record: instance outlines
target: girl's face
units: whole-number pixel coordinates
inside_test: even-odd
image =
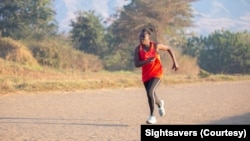
[[[150,35],[146,32],[145,32],[141,34],[140,37],[140,42],[143,44],[147,45],[150,41]]]

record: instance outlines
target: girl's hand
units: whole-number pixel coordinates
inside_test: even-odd
[[[177,71],[179,67],[177,63],[174,63],[172,69],[176,71]]]
[[[148,57],[148,62],[153,62],[157,59],[154,57],[150,57],[149,59]]]

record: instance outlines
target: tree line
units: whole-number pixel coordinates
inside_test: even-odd
[[[192,37],[188,39],[186,44],[183,48],[183,53],[197,58],[199,66],[203,69],[209,72],[216,74],[235,74],[239,73],[250,74],[250,33],[246,31],[233,33],[227,30],[217,30],[212,33],[206,37],[201,36],[199,37]]]
[[[179,47],[183,54],[189,55],[198,59],[198,65],[203,69],[212,73],[249,73],[250,47],[249,32],[245,31],[237,33],[233,33],[229,31],[216,31],[207,37],[186,37],[184,33],[185,28],[192,26],[192,22],[193,12],[191,7],[191,3],[197,0],[160,0],[156,1],[144,0],[133,0],[127,5],[117,10],[116,14],[112,15],[109,19],[104,19],[96,14],[95,10],[87,11],[75,11],[76,19],[70,22],[71,30],[66,37],[59,33],[57,22],[55,19],[56,12],[54,10],[52,0],[1,0],[0,5],[0,37],[9,37],[18,40],[34,40],[38,41],[43,39],[55,37],[68,42],[74,48],[88,54],[92,54],[100,58],[105,69],[110,70],[133,70],[133,51],[138,42],[138,34],[141,29],[146,26],[154,26],[154,31],[153,38],[159,42],[170,44],[174,47]],[[105,23],[112,23],[108,26],[104,26]],[[177,42],[179,44],[172,44]]]

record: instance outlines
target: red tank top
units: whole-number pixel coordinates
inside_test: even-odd
[[[152,42],[150,42],[150,47],[149,51],[145,51],[142,47],[142,45],[139,45],[139,57],[141,61],[147,60],[147,59],[151,57],[155,57],[156,58],[155,61],[148,63],[142,66],[142,81],[145,82],[149,80],[154,77],[161,78],[163,74],[163,70],[160,58],[160,56],[157,52],[154,46],[156,44]]]

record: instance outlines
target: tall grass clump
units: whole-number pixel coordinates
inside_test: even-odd
[[[91,54],[87,54],[81,51],[75,49],[68,43],[66,43],[57,39],[47,39],[38,42],[36,41],[26,41],[27,46],[29,47],[33,54],[33,55],[38,61],[42,66],[46,66],[54,68],[63,69],[73,69],[83,71],[97,71],[102,70],[103,66],[101,61],[98,56],[93,55]]]
[[[39,65],[38,64],[37,60],[33,57],[31,52],[30,51],[25,45],[18,41],[14,40],[10,38],[0,38],[0,57],[4,59],[4,60],[11,61],[25,65],[35,66]]]

